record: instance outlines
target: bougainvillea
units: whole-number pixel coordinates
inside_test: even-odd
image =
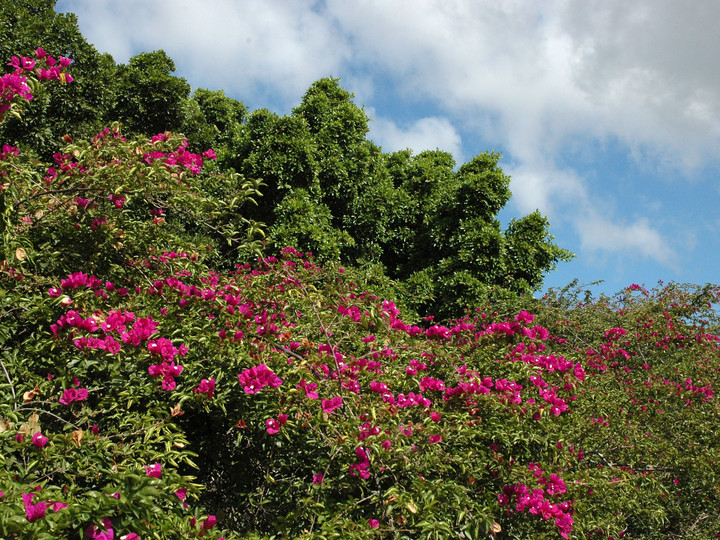
[[[712,428],[718,421],[717,391],[720,380],[720,340],[715,312],[719,289],[665,286],[653,292],[634,286],[614,297],[583,301],[559,295],[479,308],[462,319],[441,322],[412,320],[392,298],[380,298],[365,286],[363,271],[316,266],[311,256],[288,247],[275,255],[233,264],[239,251],[254,245],[254,225],[242,219],[241,208],[253,189],[204,169],[212,154],[188,156],[181,137],[165,134],[149,140],[126,141],[115,126],[101,132],[93,142],[74,142],[51,164],[36,164],[22,152],[3,149],[3,251],[0,314],[0,536],[44,538],[252,538],[269,537],[366,538],[566,538],[711,537],[720,531],[720,446]],[[220,244],[235,246],[219,258]],[[239,200],[222,203],[229,192]]]

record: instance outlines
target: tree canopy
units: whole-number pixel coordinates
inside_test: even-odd
[[[150,137],[165,131],[185,133],[191,151],[201,151],[211,146],[218,153],[218,170],[234,171],[245,178],[262,182],[256,206],[247,210],[249,218],[266,226],[268,250],[291,245],[314,253],[317,260],[378,269],[405,290],[407,306],[423,315],[457,316],[493,295],[526,294],[540,289],[545,275],[573,255],[555,244],[546,218],[537,212],[511,221],[504,229],[496,216],[510,199],[510,178],[502,172],[499,153],[485,152],[458,166],[450,154],[439,150],[385,152],[368,138],[369,117],[336,78],[324,78],[314,82],[290,114],[282,116],[264,109],[249,112],[243,104],[219,91],[197,89],[193,94],[186,80],[174,75],[175,65],[163,50],[137,54],[125,65],[117,65],[109,55],[101,55],[79,33],[75,16],[55,14],[53,1],[2,2],[2,53],[29,54],[39,42],[51,53],[70,57],[79,83],[48,88],[26,108],[22,121],[9,117],[0,127],[1,139],[48,158],[60,149],[63,137],[88,138],[112,121],[119,121],[125,134]],[[215,193],[220,199],[231,194]]]

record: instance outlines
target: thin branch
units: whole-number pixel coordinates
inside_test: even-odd
[[[51,416],[62,422],[67,424],[77,429],[81,429],[80,427],[70,422],[55,414],[45,410],[32,407],[33,408],[25,407],[20,408],[15,411],[32,411],[38,413],[43,413]]]
[[[64,189],[58,190],[54,190],[42,191],[14,203],[13,206],[16,209],[22,205],[30,201],[43,196],[48,195],[60,194],[76,192],[86,192],[91,191],[102,192],[103,190],[99,188],[89,188],[71,187]]]
[[[16,399],[16,395],[12,381],[4,363],[1,359],[0,364],[2,368],[10,386],[11,392],[13,397],[13,401],[17,400]]]

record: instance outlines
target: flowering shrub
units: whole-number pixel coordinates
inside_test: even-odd
[[[392,299],[379,298],[364,286],[361,271],[317,266],[311,256],[290,248],[252,263],[233,263],[240,251],[251,249],[257,228],[240,213],[258,186],[205,168],[213,153],[189,154],[180,137],[165,133],[147,141],[126,141],[114,125],[92,141],[72,143],[51,167],[34,163],[21,152],[3,149],[3,259],[0,269],[0,535],[4,538],[254,538],[263,537],[375,538],[531,538],[710,537],[720,531],[720,446],[712,428],[718,422],[720,339],[713,309],[720,297],[718,289],[668,286],[652,292],[634,286],[614,298],[582,303],[565,295],[492,306],[444,324],[409,320]]]
[[[37,92],[40,81],[58,80],[65,84],[73,81],[72,75],[68,74],[67,69],[71,62],[69,58],[61,57],[56,59],[45,52],[41,46],[34,51],[36,59],[24,57],[13,56],[8,65],[14,68],[13,72],[0,76],[0,123],[7,112],[20,118],[19,110],[24,102],[33,99],[33,92]],[[46,67],[40,67],[42,63]]]

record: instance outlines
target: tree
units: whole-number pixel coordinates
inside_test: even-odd
[[[325,78],[313,83],[291,115],[282,117],[262,109],[251,114],[230,147],[228,164],[249,178],[260,178],[265,185],[255,219],[267,222],[274,246],[297,245],[313,251],[320,260],[333,259],[356,265],[382,263],[389,277],[407,285],[412,305],[420,312],[444,317],[461,316],[464,310],[482,302],[494,288],[509,294],[527,293],[540,288],[544,275],[572,255],[554,244],[548,232],[548,221],[537,212],[512,222],[504,232],[496,216],[510,198],[509,179],[499,166],[500,154],[488,151],[455,169],[454,157],[444,151],[426,151],[414,156],[408,151],[386,154],[367,138],[369,117],[352,102],[352,95],[341,87],[338,79]]]
[[[118,66],[118,86],[124,90],[118,94],[116,101],[109,114],[113,118],[121,121],[129,133],[151,136],[167,130],[176,131],[181,128],[186,116],[186,103],[189,98],[191,88],[184,78],[179,78],[172,75],[175,70],[175,63],[162,49],[148,53],[142,53],[131,58],[127,65]]]

